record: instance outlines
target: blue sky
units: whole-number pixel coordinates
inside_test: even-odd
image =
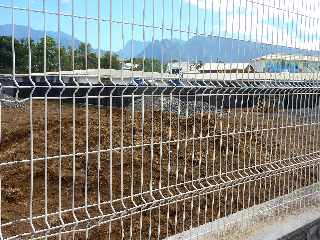
[[[319,1],[314,0],[297,1],[293,0],[164,0],[100,0],[101,26],[101,49],[111,49],[115,51],[121,49],[126,42],[132,39],[150,41],[154,38],[158,40],[172,38],[185,40],[198,34],[213,35],[257,42],[262,42],[281,45],[315,49],[319,49],[319,19],[318,15]],[[74,23],[75,37],[84,42],[86,37],[94,48],[98,48],[98,21],[94,18],[98,18],[98,0],[73,0],[74,6]],[[43,0],[0,0],[1,24],[12,24],[12,10],[3,6],[15,6],[15,24],[27,25],[28,19],[28,13],[26,9],[29,1],[33,11],[31,15],[31,27],[40,30],[44,28]],[[58,0],[45,0],[45,8],[48,12],[46,16],[46,30],[51,31],[58,31]],[[72,0],[60,0],[61,26],[62,31],[72,35]],[[88,17],[93,19],[87,19],[88,28],[86,33],[85,22],[86,8]],[[112,21],[112,27],[110,32],[110,17]]]
[[[180,2],[174,0],[173,11],[172,9],[172,0],[159,1],[145,0],[123,0],[123,8],[121,0],[112,1],[112,11],[110,11],[110,0],[100,0],[101,7],[100,10],[102,22],[101,25],[101,48],[110,48],[110,42],[109,38],[110,34],[110,12],[112,12],[112,49],[117,50],[122,48],[124,43],[132,39],[143,41],[143,29],[142,25],[146,26],[144,30],[146,42],[152,40],[153,35],[155,39],[162,39],[162,33],[164,38],[168,39],[173,38],[180,38],[180,34],[176,32],[171,35],[171,31],[167,30],[163,32],[158,27],[179,29],[180,20]],[[87,4],[87,17],[98,18],[98,0],[74,0],[74,15],[85,17],[85,9]],[[49,31],[58,31],[58,19],[56,14],[58,11],[58,1],[50,0],[46,0],[45,4],[46,9],[53,14],[46,14],[46,29]],[[98,47],[98,22],[95,18],[87,21],[88,26],[87,37],[89,42],[96,48]],[[85,42],[85,18],[74,18],[75,37]],[[39,30],[44,29],[43,13],[31,12],[31,27]],[[21,25],[26,25],[28,20],[28,12],[25,10],[15,10],[15,23]],[[61,16],[61,23],[62,31],[71,34],[72,32],[72,18],[69,16]],[[182,29],[187,32],[188,26],[188,18],[189,4],[183,1],[182,10],[183,14]],[[4,17],[0,24],[12,24],[12,9],[5,9],[0,7],[1,15]],[[72,15],[72,0],[61,0],[61,12],[66,15]],[[42,11],[43,5],[41,0],[31,0],[31,9]],[[13,5],[19,8],[28,8],[28,0],[15,0]],[[190,4],[191,12],[191,17],[194,18],[196,14],[196,7]],[[10,6],[11,2],[7,0],[0,0],[0,4]],[[191,20],[191,25],[192,31],[196,31],[196,22]],[[182,34],[181,38],[187,39],[187,34]],[[163,2],[165,5],[165,11],[163,11]],[[132,28],[133,20],[136,25]],[[143,25],[143,14],[145,18]],[[153,8],[155,14],[153,18]],[[199,12],[204,11],[200,8]],[[142,13],[145,8],[145,14]],[[155,31],[152,30],[155,25]]]

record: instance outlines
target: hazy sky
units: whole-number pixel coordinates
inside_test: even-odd
[[[74,10],[74,36],[84,42],[86,38],[94,48],[98,47],[98,7],[100,1],[101,27],[101,49],[120,50],[126,42],[132,39],[150,41],[154,39],[180,39],[184,40],[199,35],[205,34],[251,41],[260,42],[309,49],[318,50],[320,37],[319,30],[319,0],[203,0],[77,0],[73,0]],[[12,24],[12,10],[10,6],[17,7],[14,11],[14,24],[28,25],[28,3],[32,10],[30,14],[30,27],[40,30],[44,28],[44,15],[46,19],[46,31],[58,31],[58,0],[0,0],[0,8],[1,24]],[[60,0],[61,31],[72,35],[72,0]],[[43,15],[43,1],[47,12]],[[110,19],[112,23],[110,31]],[[85,20],[86,14],[89,19]],[[87,21],[87,32],[85,25]]]

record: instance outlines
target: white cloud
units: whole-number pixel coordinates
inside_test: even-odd
[[[297,12],[297,11],[301,14],[306,14],[311,17],[318,17],[317,13],[320,6],[319,0],[307,0],[303,1],[291,0],[184,0],[188,5],[189,3],[192,5],[197,6],[202,9],[212,9],[216,10],[221,9],[227,9],[231,12],[233,8],[237,8],[240,6],[244,7],[248,6],[248,7],[252,6],[255,8],[268,8],[276,10],[277,9],[285,11],[290,11]]]
[[[234,33],[233,37],[238,35],[242,39],[292,47],[296,47],[304,49],[308,49],[319,50],[320,39],[319,16],[320,0],[307,0],[303,1],[291,0],[183,0],[188,4],[196,6],[200,9],[206,9],[209,11],[213,11],[221,16],[221,22],[220,29],[223,34],[226,32],[228,37],[232,37],[232,32]]]

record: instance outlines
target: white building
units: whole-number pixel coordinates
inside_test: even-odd
[[[130,62],[129,63],[125,63],[123,64],[123,68],[121,69],[126,70],[136,70],[139,66],[139,64],[134,64]]]
[[[170,74],[178,74],[176,75],[187,73],[185,72],[194,71],[196,68],[196,64],[195,64],[188,62],[169,62],[167,65],[167,67],[166,72]]]
[[[263,56],[258,58],[251,60],[251,65],[253,65],[256,71],[256,72],[275,73],[314,73],[320,71],[320,57],[316,56],[304,56],[300,55],[280,54],[271,54]]]
[[[250,73],[254,72],[254,70],[253,66],[249,63],[206,63],[204,64],[197,70],[201,73]]]

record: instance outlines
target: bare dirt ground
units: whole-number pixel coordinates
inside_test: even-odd
[[[59,116],[60,102],[48,102],[46,117],[44,101],[32,101],[32,113],[29,102],[23,109],[3,108],[1,112],[2,122],[1,129],[0,162],[2,182],[2,233],[6,236],[12,236],[32,231],[29,222],[18,221],[29,216],[30,204],[31,178],[33,182],[32,209],[33,217],[59,212],[59,195],[61,195],[61,211],[71,209],[74,202],[74,215],[69,211],[62,212],[61,217],[67,223],[88,218],[84,206],[94,205],[87,209],[91,217],[100,215],[96,204],[100,195],[101,210],[106,215],[139,205],[144,205],[157,199],[168,198],[186,193],[186,197],[172,202],[168,201],[150,210],[132,211],[122,218],[94,228],[87,232],[89,239],[129,239],[153,239],[166,237],[230,214],[240,210],[290,192],[318,181],[319,163],[311,160],[316,158],[319,150],[319,123],[314,119],[306,119],[293,113],[279,114],[270,113],[251,108],[231,110],[222,116],[211,113],[197,114],[188,118],[181,118],[172,113],[147,110],[143,114],[137,111],[133,116],[131,110],[102,107],[100,113],[100,125],[98,107],[89,106],[86,119],[86,108],[82,106],[73,107],[71,103],[62,103],[61,108],[61,122]],[[51,227],[62,224],[57,214],[48,216],[48,222]],[[45,219],[41,217],[33,222],[37,230],[45,228]],[[80,232],[75,235],[76,239],[85,239],[85,232]],[[61,239],[72,239],[72,234],[64,234]],[[196,191],[207,187],[207,192]],[[31,171],[31,156],[33,160],[33,171]],[[219,184],[225,188],[213,188]],[[246,177],[251,180],[237,181]],[[228,181],[231,185],[222,185]],[[50,239],[59,239],[56,235]],[[119,200],[123,198],[123,206]],[[150,189],[155,190],[151,195]]]

